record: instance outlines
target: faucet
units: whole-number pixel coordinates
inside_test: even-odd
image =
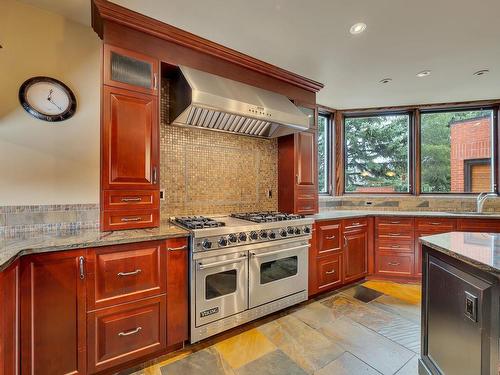
[[[499,196],[495,193],[490,193],[482,192],[477,196],[476,205],[476,212],[478,213],[482,213],[483,211],[483,207],[487,199],[491,197],[497,197]]]

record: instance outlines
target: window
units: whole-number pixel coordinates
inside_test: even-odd
[[[344,137],[345,159],[344,188],[346,193],[409,193],[411,189],[410,182],[410,122],[410,114],[390,114],[353,117],[346,117],[344,121]]]
[[[330,118],[328,114],[320,114],[318,117],[318,142],[317,140],[318,148],[318,183],[319,193],[329,193],[330,169],[329,157],[330,143],[331,135],[330,137],[331,127],[330,122]]]
[[[421,193],[474,193],[494,191],[493,150],[493,110],[465,110],[460,111],[446,111],[422,113],[421,118]]]

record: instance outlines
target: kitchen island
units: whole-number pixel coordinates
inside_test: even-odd
[[[423,253],[422,304],[422,327],[421,356],[419,363],[419,374],[487,375],[498,374],[500,291],[499,283],[500,271],[500,235],[487,233],[451,232],[421,238]]]

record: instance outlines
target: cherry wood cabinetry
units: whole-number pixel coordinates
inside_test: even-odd
[[[104,84],[102,90],[101,163],[101,227],[104,231],[152,227],[159,225],[159,114],[158,77],[159,62],[150,57],[104,44],[104,59],[103,68]]]
[[[354,220],[344,220],[322,221],[316,222],[314,226],[309,259],[309,295],[313,295],[327,291],[365,277],[368,273],[369,241],[369,220],[365,218]]]
[[[17,261],[0,273],[0,362],[0,375],[16,375],[20,373],[19,364],[19,325],[20,321],[19,310],[19,279],[20,271],[19,262]]]
[[[84,268],[85,250],[79,250],[43,254],[32,255],[21,259],[20,311],[21,315],[21,356],[20,361],[22,374],[86,374],[86,335],[85,272]]]

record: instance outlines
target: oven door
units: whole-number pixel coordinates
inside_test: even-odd
[[[247,252],[239,252],[230,254],[195,260],[195,281],[196,285],[195,308],[196,317],[195,321],[197,327],[227,317],[245,310],[248,308],[248,295],[247,291],[248,269],[248,261]]]
[[[253,308],[275,300],[307,290],[308,284],[308,253],[309,245],[308,241],[301,240],[282,244],[276,244],[250,251],[249,272],[249,307]]]

